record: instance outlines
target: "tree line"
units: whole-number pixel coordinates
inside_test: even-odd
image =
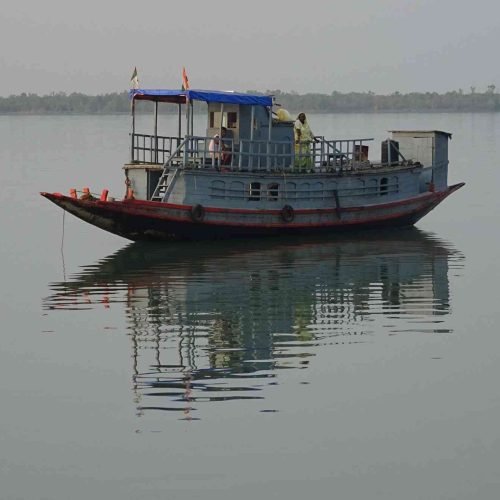
[[[500,94],[496,93],[495,85],[489,85],[485,91],[479,93],[473,86],[467,93],[461,89],[440,94],[435,92],[420,93],[416,92],[403,94],[397,91],[389,95],[379,95],[370,91],[343,93],[335,91],[330,94],[313,93],[301,94],[294,92],[283,92],[277,89],[264,92],[248,91],[253,94],[270,94],[275,96],[275,102],[287,109],[308,112],[340,113],[345,112],[485,112],[500,111]],[[41,96],[30,93],[0,97],[0,114],[109,114],[130,112],[130,102],[127,91],[92,96],[79,93],[69,93],[59,92]],[[152,108],[151,103],[142,102],[138,112],[150,112]]]

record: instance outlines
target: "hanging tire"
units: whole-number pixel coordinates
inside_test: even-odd
[[[282,208],[281,213],[281,217],[284,222],[288,223],[293,221],[294,219],[294,212],[293,208],[289,205],[286,205]]]
[[[198,204],[192,207],[190,212],[191,218],[194,222],[201,222],[204,220],[205,214],[205,210],[202,205]]]

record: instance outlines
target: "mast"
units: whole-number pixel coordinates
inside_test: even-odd
[[[134,160],[134,150],[135,130],[135,96],[132,96],[131,112],[132,118],[132,128],[131,141],[130,158],[131,164]]]

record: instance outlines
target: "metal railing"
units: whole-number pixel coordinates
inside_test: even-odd
[[[302,172],[341,172],[379,166],[397,166],[403,163],[412,163],[404,158],[398,150],[389,161],[374,163],[368,160],[368,143],[374,140],[373,138],[328,140],[321,136],[308,143],[294,144],[290,141],[275,141],[242,139],[238,142],[226,137],[217,145],[211,147],[212,137],[188,136],[184,138],[169,136],[158,136],[143,134],[131,134],[131,163],[166,165],[173,162],[182,168],[221,168],[232,171]]]
[[[137,134],[135,133],[130,135],[132,140],[131,149],[131,163],[158,164],[164,164],[167,160],[174,149],[177,148],[183,138],[164,136],[158,136],[143,134]]]
[[[153,195],[152,199],[164,199],[175,185],[175,178],[182,169],[196,168],[225,169],[236,171],[265,171],[273,172],[296,171],[297,161],[309,160],[315,172],[327,162],[327,168],[335,168],[352,167],[367,161],[365,157],[367,151],[363,143],[371,139],[326,141],[320,138],[306,153],[301,152],[302,146],[291,148],[291,142],[247,141],[240,141],[239,148],[230,140],[216,148],[210,144],[211,138],[205,137],[186,137],[169,156],[164,163],[164,170]],[[274,182],[268,183],[257,181],[251,183],[247,186],[234,186],[222,180],[215,181],[210,188],[210,196],[217,198],[260,200],[265,199],[272,201],[294,199],[329,198],[333,195],[337,196],[337,187],[325,185],[321,182],[312,185],[304,177],[304,184],[294,180],[284,185]],[[339,197],[351,197],[382,196],[399,192],[399,181],[397,177],[384,177],[367,183],[361,181],[358,185],[346,186],[338,193]],[[170,167],[176,167],[174,176],[167,185],[166,180],[169,175]],[[227,156],[224,164],[224,152]]]
[[[167,155],[168,151],[162,151],[165,166],[175,163],[184,168],[211,168],[224,169],[232,171],[305,172],[318,172],[355,169],[368,163],[368,147],[366,143],[374,139],[327,140],[322,137],[318,137],[315,142],[308,143],[294,144],[290,141],[271,141],[242,139],[237,143],[230,139],[222,139],[217,145],[211,137],[193,136],[187,136],[177,147],[176,151]],[[174,141],[178,138],[169,138]],[[175,151],[171,146],[170,151]]]

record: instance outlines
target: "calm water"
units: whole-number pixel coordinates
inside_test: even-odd
[[[375,137],[372,153],[392,129],[438,129],[452,132],[450,183],[464,181],[468,184],[411,230],[355,233],[340,237],[184,244],[133,244],[80,222],[37,195],[42,190],[67,192],[72,187],[108,188],[114,197],[124,193],[121,165],[127,160],[129,117],[0,117],[1,318],[0,381],[0,499],[251,499],[255,498],[424,499],[495,499],[499,497],[500,422],[499,252],[500,114],[387,115],[310,115],[313,131],[338,138]]]

